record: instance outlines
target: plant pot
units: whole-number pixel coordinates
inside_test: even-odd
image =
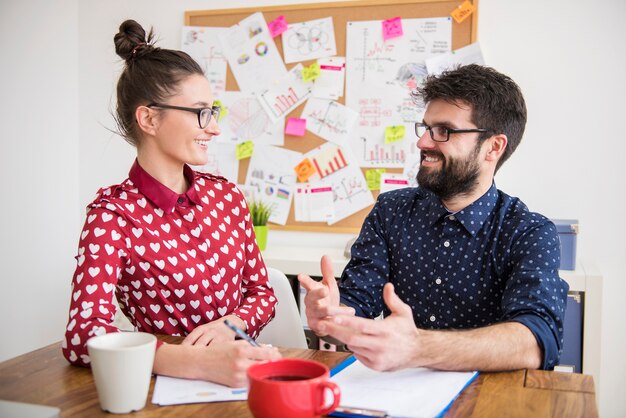
[[[266,225],[257,225],[259,226],[254,226],[254,230],[258,246],[261,251],[265,251],[267,242],[268,226]]]

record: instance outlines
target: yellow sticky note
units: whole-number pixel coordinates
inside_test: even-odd
[[[469,0],[465,0],[463,4],[460,5],[455,9],[451,12],[451,15],[457,23],[461,23],[474,12],[475,8],[473,4]]]
[[[385,128],[385,144],[386,144],[398,141],[404,138],[405,134],[405,125],[399,125],[397,126],[389,126]]]
[[[367,185],[369,190],[380,190],[381,173],[382,175],[387,170],[383,169],[370,169],[366,170],[366,177]]]
[[[236,159],[239,160],[251,157],[253,155],[254,149],[254,143],[251,141],[247,141],[242,143],[237,144],[236,149]]]
[[[294,169],[297,175],[299,182],[306,182],[316,171],[310,159],[306,158],[300,162]]]
[[[319,75],[320,77],[321,71],[320,66],[318,62],[316,62],[302,69],[302,79],[306,82],[315,80]]]
[[[224,106],[222,102],[219,100],[214,100],[213,104],[214,108],[216,106],[220,107],[220,116],[218,122],[222,120],[228,113],[228,108]]]

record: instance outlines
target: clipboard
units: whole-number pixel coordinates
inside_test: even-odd
[[[351,356],[331,370],[331,380],[338,384],[341,390],[341,404],[337,411],[329,416],[346,418],[353,417],[395,417],[410,418],[439,417],[443,416],[461,392],[478,376],[479,372],[455,372],[434,370],[425,368],[412,368],[391,372],[381,372],[370,369],[357,360],[354,356]],[[352,413],[348,411],[360,411],[361,413]]]

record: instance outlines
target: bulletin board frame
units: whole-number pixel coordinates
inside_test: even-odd
[[[288,23],[300,22],[332,16],[335,33],[337,56],[346,56],[346,24],[350,21],[386,20],[399,16],[403,18],[422,18],[445,17],[462,4],[464,0],[357,0],[340,2],[300,4],[243,8],[186,11],[184,15],[184,26],[200,26],[229,27],[236,24],[253,13],[262,12],[268,23],[282,14]],[[286,225],[269,224],[271,229],[319,232],[358,233],[366,216],[372,210],[370,206],[332,225],[320,222],[295,222],[293,203]],[[452,47],[453,51],[477,41],[478,0],[471,0],[475,12],[461,23],[452,21]],[[307,130],[304,137],[295,137],[285,136],[284,148],[305,153],[327,142]],[[238,179],[239,184],[244,183],[250,159],[240,160]],[[226,90],[240,90],[229,66],[227,76]],[[285,117],[300,117],[305,104],[301,104]],[[273,39],[279,51],[283,56],[282,41],[280,36]],[[402,172],[397,168],[386,168],[386,172]],[[305,66],[311,64],[312,60],[301,62]],[[288,70],[298,63],[286,64]],[[345,96],[337,102],[344,103]],[[377,198],[378,192],[372,194]]]

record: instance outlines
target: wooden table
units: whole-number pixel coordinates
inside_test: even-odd
[[[445,417],[598,417],[593,378],[587,375],[527,370],[501,373],[483,373],[461,393]],[[109,417],[118,416],[102,412],[99,406],[96,390],[90,369],[69,365],[62,355],[60,342],[4,362],[0,363],[0,399],[53,406],[61,409],[61,417]],[[143,410],[126,415],[136,417],[209,417],[252,418],[245,401],[167,406],[158,406],[151,403],[154,382],[153,378],[147,404]],[[299,349],[281,349],[282,356],[314,359],[332,368],[349,355],[344,353]],[[159,337],[170,342],[176,342],[176,337]]]

